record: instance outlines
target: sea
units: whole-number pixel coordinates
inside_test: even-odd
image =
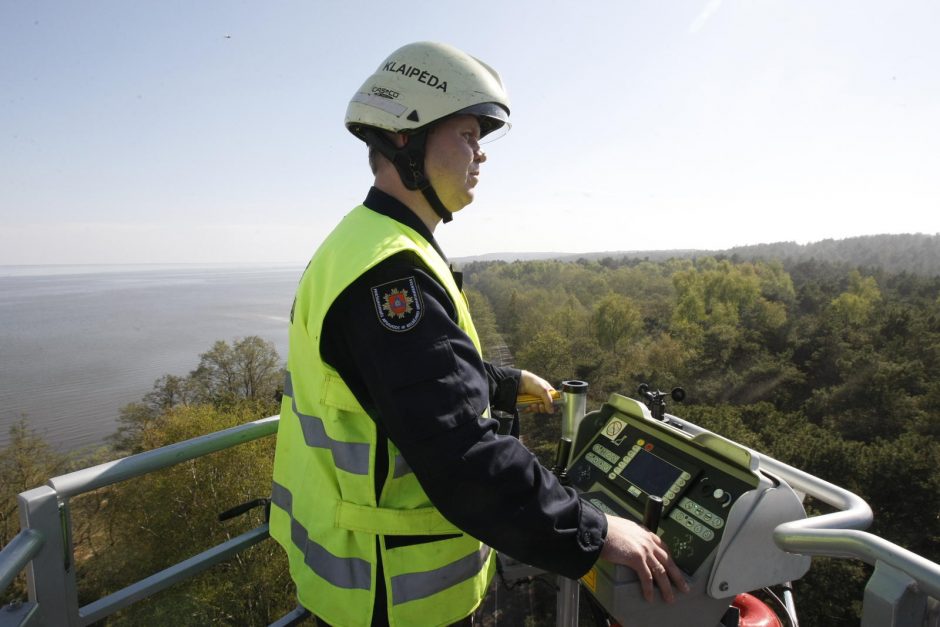
[[[0,450],[9,444],[9,428],[19,420],[61,452],[90,450],[100,445],[117,429],[120,407],[142,398],[162,374],[186,375],[198,365],[199,356],[219,340],[231,341],[255,335],[273,343],[283,363],[287,354],[287,325],[294,292],[303,270],[303,264],[251,265],[220,265],[50,266],[0,266]]]

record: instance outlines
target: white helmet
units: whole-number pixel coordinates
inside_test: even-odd
[[[395,165],[406,188],[421,191],[445,222],[451,219],[450,211],[439,201],[425,173],[424,156],[427,131],[433,124],[453,115],[474,114],[480,122],[481,137],[509,124],[509,100],[498,73],[483,62],[449,45],[426,42],[418,42],[403,46],[391,54],[365,82],[353,96],[347,108],[345,124],[352,133],[383,154]],[[410,140],[403,148],[396,147],[381,131],[408,134]]]

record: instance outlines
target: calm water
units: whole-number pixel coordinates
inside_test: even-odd
[[[257,335],[273,343],[284,361],[287,348],[287,321],[294,291],[304,267],[283,265],[255,267],[126,266],[0,267],[0,447],[7,445],[9,426],[24,415],[29,425],[62,451],[96,445],[115,430],[119,407],[141,398],[162,374],[184,375],[197,366],[199,355],[217,341]]]

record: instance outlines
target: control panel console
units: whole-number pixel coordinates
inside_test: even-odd
[[[600,410],[586,415],[579,428],[566,475],[584,499],[606,513],[641,522],[655,508],[659,522],[654,531],[664,540],[692,590],[673,605],[644,602],[635,573],[625,566],[600,561],[581,581],[614,618],[631,625],[667,625],[708,624],[713,615],[717,623],[734,594],[800,577],[809,568],[809,558],[782,553],[772,542],[773,528],[782,522],[806,517],[799,499],[788,486],[759,469],[759,458],[746,448],[703,429],[693,436],[667,421],[654,419],[643,403],[614,394]],[[769,578],[786,577],[780,581],[765,581]]]

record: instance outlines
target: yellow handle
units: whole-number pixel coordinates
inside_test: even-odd
[[[517,407],[524,407],[530,405],[537,404],[542,402],[542,397],[530,394],[522,394],[517,397]],[[552,390],[551,395],[554,404],[561,400],[561,394],[556,390]]]

